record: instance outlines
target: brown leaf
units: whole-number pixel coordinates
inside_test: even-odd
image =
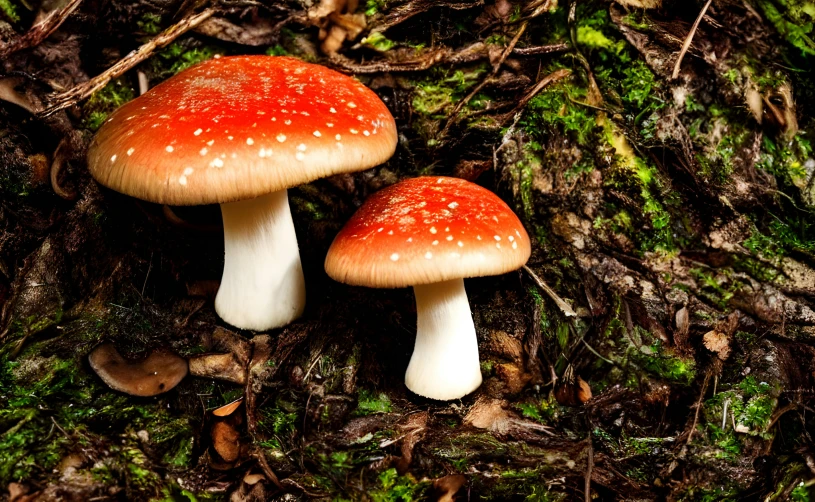
[[[453,474],[436,479],[433,484],[433,487],[438,496],[437,502],[453,502],[456,494],[466,482],[466,477],[461,474]]]
[[[227,462],[234,462],[240,457],[240,436],[237,430],[225,421],[217,421],[213,426],[211,432],[212,444],[214,449],[223,460]]]

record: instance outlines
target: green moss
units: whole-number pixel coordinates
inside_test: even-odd
[[[373,16],[385,8],[389,0],[366,0],[365,5],[365,16]]]
[[[642,346],[634,355],[634,361],[646,371],[656,376],[681,385],[690,385],[696,377],[696,365],[694,359],[676,356],[668,347],[663,347],[661,341],[657,339],[648,346]],[[645,339],[653,338],[648,332],[639,326],[635,326],[635,331],[639,331],[640,335]]]
[[[732,278],[732,270],[723,267],[716,270],[717,274],[712,270],[696,268],[690,270],[691,275],[697,280],[700,286],[699,294],[709,300],[715,303],[719,308],[724,309],[727,307],[728,303],[742,287],[742,283]]]
[[[422,499],[430,487],[430,483],[427,481],[418,482],[411,477],[399,475],[395,468],[391,468],[378,475],[379,486],[368,493],[373,502],[395,502],[400,501],[407,502]]]
[[[153,36],[158,34],[162,31],[161,16],[157,14],[148,12],[148,13],[143,14],[139,20],[137,20],[137,26],[144,34]]]
[[[386,52],[393,48],[396,44],[392,41],[384,36],[381,32],[375,31],[361,40],[360,43],[380,52]]]
[[[458,101],[466,95],[467,91],[479,81],[486,69],[485,64],[465,70],[457,70],[453,72],[443,68],[436,68],[431,71],[429,76],[416,83],[412,101],[413,109],[418,113],[427,117],[436,119],[445,118],[447,114]]]
[[[801,51],[802,54],[812,56],[815,52],[815,41],[813,41],[813,23],[815,19],[815,3],[809,1],[787,0],[754,0],[767,20],[773,24],[778,31],[788,42]]]
[[[358,396],[358,405],[354,414],[358,416],[364,416],[376,413],[390,413],[392,410],[392,404],[387,394],[383,392],[376,392],[363,389],[359,389]]]
[[[552,394],[542,399],[523,403],[518,403],[514,405],[521,413],[523,416],[544,424],[551,424],[557,421],[561,412],[561,408]]]
[[[217,54],[223,54],[223,49],[216,46],[205,45],[197,43],[190,39],[174,42],[154,54],[154,55],[147,63],[152,73],[159,79],[165,79],[175,74],[196,64],[210,59]]]
[[[553,128],[575,140],[580,146],[587,146],[593,129],[597,126],[595,111],[575,102],[584,102],[586,98],[586,90],[567,83],[562,83],[548,88],[533,98],[526,107],[526,112],[520,123],[533,138],[540,138],[541,133]]]
[[[83,119],[82,126],[95,132],[107,118],[109,114],[122,105],[135,97],[134,91],[124,78],[118,78],[113,80],[104,87],[92,95],[83,107]]]
[[[20,22],[20,18],[17,12],[17,6],[10,0],[0,0],[0,10],[7,19],[14,23]]]

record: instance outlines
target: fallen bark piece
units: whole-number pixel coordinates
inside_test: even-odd
[[[246,383],[247,369],[237,361],[234,354],[227,354],[205,354],[193,357],[189,361],[190,374],[194,376],[224,380],[242,385]]]
[[[154,351],[144,359],[136,361],[130,361],[121,356],[112,343],[105,343],[95,348],[89,356],[89,361],[92,368],[107,385],[115,390],[132,395],[147,397],[163,393],[172,389],[187,375],[188,367],[186,360],[169,351],[161,349]]]

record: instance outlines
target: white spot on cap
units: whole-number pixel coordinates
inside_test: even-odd
[[[496,217],[498,216],[493,216],[492,219],[497,223],[499,222],[498,218]]]
[[[208,149],[205,147],[199,151],[200,155],[204,156],[205,155],[208,153]]]
[[[193,134],[196,136],[198,136],[204,131],[200,128],[193,132]]]
[[[499,249],[501,249],[501,245],[500,243],[496,243],[496,247]]]
[[[187,180],[186,176],[182,175],[178,178],[178,183],[181,185],[187,185]]]
[[[411,242],[413,241],[412,237],[411,237],[407,239],[407,242]]]
[[[463,247],[464,245],[465,244],[461,241],[458,241],[457,244],[459,247]]]
[[[306,151],[307,147],[305,144],[302,143],[297,146],[297,150],[302,152]]]
[[[392,235],[394,234],[393,230],[390,230],[388,233],[388,235]]]
[[[353,134],[358,134],[359,131],[355,129],[350,129],[349,131]]]
[[[364,130],[363,133],[366,136],[370,136],[370,132],[368,130]]]
[[[437,229],[435,227],[431,227],[429,230],[431,234],[435,234],[437,233]]]
[[[517,242],[513,242],[512,244],[512,248],[515,249],[517,249],[518,245],[517,247]]]
[[[383,231],[384,229],[384,227],[381,227],[377,229],[377,231],[378,233]]]
[[[459,204],[456,202],[452,202],[447,206],[451,209],[455,209]]]
[[[231,141],[235,138],[234,137],[230,135],[230,136],[227,137],[229,141]]]
[[[127,153],[128,156],[131,156],[134,152],[135,150],[136,149],[131,147],[131,148],[128,149],[126,153]]]
[[[117,158],[117,154],[116,156],[115,154],[111,156],[110,160],[111,162],[115,162]]]
[[[356,108],[357,105],[355,103],[351,102],[347,103],[347,105],[349,108]]]
[[[427,252],[425,255],[425,258],[428,259],[432,259],[433,255],[431,252]]]
[[[187,176],[191,175],[194,171],[195,170],[191,167],[184,168],[183,175]]]
[[[439,244],[439,241],[438,240],[434,240],[432,243],[433,246],[434,244],[434,246]]]
[[[208,146],[212,146],[214,144],[214,140],[211,140],[206,143]]]
[[[321,137],[321,133],[319,131],[315,130],[313,133],[314,136],[317,137]]]
[[[515,232],[515,234],[519,237],[521,237],[521,235],[517,229]]]
[[[247,145],[252,145],[254,144],[254,140],[250,137],[249,139],[248,137],[246,141]]]
[[[446,227],[445,230],[445,232],[450,232],[450,228],[448,227]]]
[[[329,109],[330,113],[337,113],[335,108],[332,107]]]
[[[287,125],[289,125],[293,122],[292,121],[287,119],[288,120],[286,120],[283,122]]]
[[[399,259],[399,254],[397,253],[393,253],[390,257],[391,260],[395,262],[396,261]]]
[[[341,136],[340,134],[336,134],[335,137],[336,141],[341,141]]]
[[[334,127],[334,124],[330,122],[329,122],[325,124],[327,125],[326,126],[330,128]]]
[[[173,152],[174,148],[170,145],[169,145],[164,149],[169,153]]]
[[[515,238],[513,237],[515,236],[510,236],[512,235],[508,236],[508,240],[511,242],[513,242]]]
[[[281,133],[276,136],[277,141],[282,143],[285,142],[286,138],[286,136],[285,135]]]
[[[448,235],[446,238],[447,241],[451,241],[453,240],[453,236],[452,235]]]
[[[476,237],[478,241],[482,240],[481,236],[479,235],[476,236]]]
[[[305,154],[302,152],[298,151],[295,155],[296,160],[301,161],[303,161],[305,158]]]
[[[498,235],[495,235],[494,238],[496,241],[500,241],[501,239],[502,238]]]
[[[218,158],[216,158],[210,164],[209,163],[210,167],[222,168],[224,164],[222,160]]]

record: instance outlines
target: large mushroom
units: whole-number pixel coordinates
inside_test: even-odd
[[[432,399],[447,400],[459,398],[475,390],[482,383],[476,334],[462,278],[501,274],[521,267],[531,255],[530,240],[522,224],[507,204],[490,191],[464,180],[445,177],[420,177],[400,182],[376,193],[367,199],[336,237],[327,254],[325,266],[328,275],[338,281],[353,285],[384,288],[413,286],[417,305],[417,335],[414,349],[405,377],[406,386],[415,393]]]
[[[321,177],[367,169],[387,160],[394,152],[397,138],[394,120],[377,95],[356,80],[326,68],[287,57],[241,56],[213,59],[183,71],[115,111],[98,132],[90,147],[88,164],[91,174],[102,184],[117,191],[151,202],[176,205],[221,204],[224,227],[225,261],[221,285],[215,300],[216,312],[228,323],[239,328],[264,330],[285,325],[302,314],[305,302],[305,285],[286,189]]]

